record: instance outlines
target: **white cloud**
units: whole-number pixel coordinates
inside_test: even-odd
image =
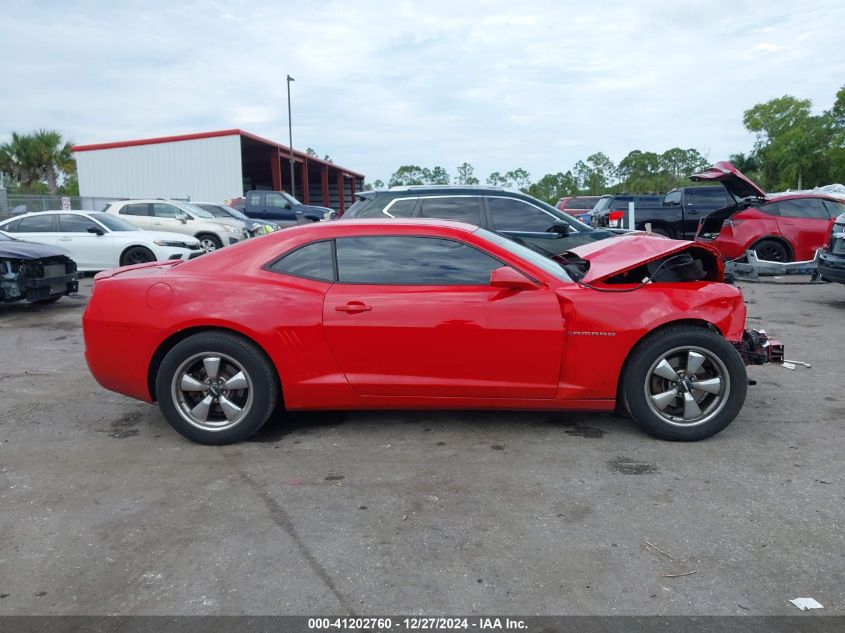
[[[845,17],[845,5],[829,0],[796,11],[794,3],[733,1],[682,3],[609,1],[598,3],[539,1],[519,5],[502,1],[298,2],[199,1],[175,4],[158,0],[111,3],[86,0],[75,2],[10,3],[0,15],[4,54],[3,88],[0,92],[0,137],[39,127],[55,128],[80,143],[238,127],[284,142],[287,137],[285,74],[293,77],[294,144],[331,155],[336,162],[383,180],[400,164],[442,165],[451,170],[465,160],[475,165],[477,176],[524,166],[535,177],[567,169],[591,152],[604,151],[617,160],[632,149],[659,151],[673,146],[697,147],[716,160],[750,148],[752,139],[740,124],[744,108],[787,93],[813,100],[818,110],[829,106],[845,74],[838,27]]]

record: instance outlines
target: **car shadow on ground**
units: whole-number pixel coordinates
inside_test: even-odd
[[[358,426],[381,425],[385,427],[415,425],[423,426],[423,432],[431,432],[433,426],[448,425],[450,429],[459,426],[469,429],[488,427],[533,428],[565,428],[568,435],[591,438],[601,438],[611,429],[623,432],[635,431],[634,423],[630,419],[610,414],[548,411],[475,411],[433,410],[419,411],[397,410],[373,411],[293,411],[274,415],[248,442],[269,443],[279,442],[292,435],[299,436],[316,434],[323,430],[343,425]]]

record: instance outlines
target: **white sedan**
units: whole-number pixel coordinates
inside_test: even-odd
[[[142,230],[120,218],[103,212],[83,211],[45,211],[20,215],[0,222],[0,230],[26,241],[59,246],[70,252],[80,271],[97,271],[121,266],[155,261],[192,259],[204,252],[196,238],[176,233]]]

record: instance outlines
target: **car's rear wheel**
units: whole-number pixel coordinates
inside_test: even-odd
[[[781,242],[777,240],[767,239],[762,239],[749,249],[755,251],[759,260],[775,262],[787,262],[791,260],[789,249]]]
[[[128,248],[121,256],[120,262],[122,266],[140,264],[155,261],[155,256],[152,251],[144,247],[138,246]]]
[[[635,348],[625,366],[622,385],[623,397],[634,421],[646,432],[661,439],[677,441],[692,441],[704,439],[721,431],[733,421],[743,406],[746,397],[747,379],[744,363],[735,348],[719,334],[704,327],[678,326],[665,329],[648,337]]]
[[[223,246],[222,242],[217,236],[210,234],[202,234],[197,236],[200,243],[201,247],[206,253],[215,251]]]
[[[165,355],[156,377],[156,396],[163,414],[172,427],[187,438],[201,443],[218,445],[239,442],[251,436],[263,426],[274,409],[279,398],[279,389],[274,367],[260,349],[250,342],[238,336],[222,332],[206,332],[191,336],[177,344]]]

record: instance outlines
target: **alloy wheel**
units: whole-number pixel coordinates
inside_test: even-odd
[[[249,375],[240,363],[229,356],[212,352],[205,352],[192,356],[183,362],[174,374],[171,385],[171,396],[178,412],[192,426],[207,431],[222,431],[232,428],[242,421],[248,414],[253,401],[253,384]]]
[[[646,400],[652,412],[665,422],[674,426],[691,427],[703,424],[718,414],[726,404],[730,391],[730,378],[724,363],[715,354],[701,347],[677,347],[663,354],[652,364],[644,380]]]
[[[215,251],[217,248],[216,244],[213,239],[208,238],[204,238],[200,240],[200,244],[203,250],[207,253]]]

